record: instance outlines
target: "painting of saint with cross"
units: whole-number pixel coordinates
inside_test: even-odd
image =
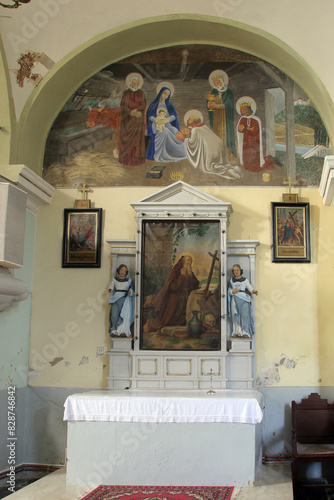
[[[309,207],[309,203],[296,203],[272,202],[272,241],[273,239],[272,254],[273,262],[311,262],[310,239],[310,228]]]
[[[141,296],[141,349],[154,350],[220,350],[220,297],[219,226],[219,221],[185,221],[161,220],[159,221],[145,221],[143,225],[143,272]]]

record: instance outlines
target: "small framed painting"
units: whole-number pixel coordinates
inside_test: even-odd
[[[307,263],[311,262],[310,237],[309,203],[294,203],[274,202],[271,204],[272,214],[272,262],[290,262]]]
[[[101,243],[102,209],[64,209],[63,253],[62,258],[62,268],[76,268],[101,267]]]

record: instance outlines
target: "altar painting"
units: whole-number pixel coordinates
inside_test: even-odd
[[[84,183],[93,186],[165,186],[181,180],[192,185],[241,186],[281,186],[288,176],[295,177],[299,186],[319,186],[324,156],[330,154],[328,135],[320,116],[306,94],[289,76],[267,62],[252,55],[223,47],[191,45],[165,48],[138,54],[108,66],[82,84],[65,104],[50,130],[45,149],[43,176],[54,187],[78,187]],[[285,110],[289,102],[289,113]]]
[[[152,350],[220,350],[220,298],[219,221],[143,221],[143,238],[141,300],[141,349]]]

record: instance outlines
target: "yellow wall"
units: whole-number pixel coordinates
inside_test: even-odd
[[[105,388],[108,368],[107,356],[99,357],[95,353],[98,346],[108,347],[108,321],[107,288],[109,283],[111,266],[110,247],[104,240],[114,238],[135,239],[135,213],[130,204],[152,194],[154,190],[147,188],[95,188],[91,194],[92,207],[103,208],[103,232],[102,265],[100,269],[61,269],[63,209],[74,207],[74,200],[80,196],[77,190],[57,190],[51,204],[40,209],[37,224],[30,348],[30,384],[38,386]],[[334,385],[334,375],[331,370],[334,348],[332,337],[333,325],[331,300],[334,290],[333,252],[334,248],[334,227],[332,223],[332,208],[324,207],[318,189],[299,189],[299,200],[311,203],[311,238],[312,264],[287,264],[271,262],[271,226],[270,201],[281,201],[282,189],[254,188],[203,188],[204,191],[224,201],[232,202],[233,212],[230,219],[228,239],[260,239],[256,260],[256,287],[259,292],[256,302],[256,312],[257,375],[263,368],[268,369],[272,363],[284,354],[296,363],[294,369],[284,366],[279,367],[280,381],[277,386],[316,386],[321,378],[323,386]]]
[[[41,175],[45,142],[53,122],[67,100],[81,83],[107,65],[138,52],[166,46],[193,43],[222,45],[251,53],[275,65],[297,82],[310,98],[321,115],[333,143],[334,121],[334,67],[333,32],[334,2],[303,0],[214,0],[208,3],[201,0],[171,0],[167,2],[107,0],[53,0],[49,2],[31,2],[0,17],[0,127],[5,127],[5,132],[0,131],[0,164],[24,164]],[[300,201],[309,201],[311,206],[312,264],[272,264],[270,250],[271,238],[270,201],[281,201],[282,188],[204,188],[206,192],[233,204],[229,239],[258,239],[256,284],[259,294],[257,298],[256,341],[257,375],[267,379],[268,390],[262,389],[265,397],[264,452],[284,454],[291,452],[290,402],[304,397],[321,387],[322,396],[333,399],[334,375],[332,370],[334,350],[333,334],[334,240],[333,208],[324,206],[317,189],[299,189]],[[20,459],[21,463],[64,463],[63,451],[66,445],[66,431],[59,412],[66,397],[76,387],[83,389],[105,387],[108,368],[107,356],[96,357],[97,346],[108,347],[108,310],[106,289],[110,279],[111,260],[109,246],[103,242],[102,269],[61,269],[63,209],[73,207],[78,191],[56,190],[51,205],[40,208],[36,221],[36,234],[31,306],[30,354],[28,382],[32,387],[23,388],[18,399],[18,431],[25,450]],[[21,387],[18,373],[26,373],[29,314],[28,301],[0,314],[0,331],[5,337],[2,352],[2,389],[12,382]],[[90,196],[95,206],[104,209],[103,238],[135,238],[134,213],[130,204],[154,192],[148,188],[110,188],[94,188]],[[22,88],[18,86],[14,71],[20,54],[28,50],[45,53],[56,64],[49,70],[37,65],[44,78],[37,87],[26,82]],[[25,270],[30,280],[35,221],[31,220],[27,228]],[[48,11],[46,25],[37,27],[33,22],[44,12]],[[6,407],[7,389],[0,392],[2,407]],[[7,467],[7,455],[2,453],[0,459],[2,470]],[[11,41],[15,37],[19,44],[16,51]],[[18,333],[17,324],[25,325]]]
[[[66,6],[50,19],[44,31],[40,28],[28,48],[43,50],[56,62],[38,86],[29,91],[29,86],[19,90],[13,85],[18,102],[16,109],[24,108],[18,115],[17,134],[11,90],[1,92],[0,101],[1,126],[8,128],[8,133],[0,132],[0,163],[23,163],[41,175],[45,142],[52,123],[66,101],[81,83],[108,64],[138,52],[175,44],[200,43],[223,45],[252,53],[269,61],[293,78],[308,94],[319,111],[332,139],[334,128],[334,54],[331,41],[334,4],[324,0],[318,2],[261,0],[224,2],[216,1],[209,5],[201,1],[142,2],[140,10],[135,0],[129,0],[126,10],[121,3],[101,1],[90,10],[82,7],[88,1],[82,0],[78,9],[78,2],[65,2]],[[334,228],[332,207],[324,207],[317,189],[300,189],[300,201],[310,201],[311,207],[312,264],[272,264],[270,247],[271,241],[270,201],[280,201],[282,189],[270,188],[204,188],[209,193],[233,205],[229,239],[259,239],[257,254],[257,373],[271,369],[283,353],[297,364],[293,369],[284,365],[279,368],[280,386],[334,385],[331,370],[334,349],[332,339],[334,322],[332,313]],[[106,290],[110,277],[110,258],[108,244],[103,244],[102,269],[61,269],[63,209],[73,207],[78,193],[73,190],[57,190],[50,205],[41,208],[37,218],[32,305],[29,382],[33,385],[63,387],[106,387],[107,358],[96,357],[96,346],[107,346],[107,319],[108,311]],[[135,234],[134,214],[129,202],[136,201],[153,192],[148,188],[111,188],[94,188],[91,198],[96,207],[104,208],[103,238],[133,238]],[[4,66],[0,63],[0,87],[7,90],[9,74],[4,55]],[[20,33],[21,27],[17,12],[6,28]],[[18,55],[10,54],[10,45],[4,31],[3,39],[13,68]],[[72,29],[59,30],[59,26],[72,22]]]

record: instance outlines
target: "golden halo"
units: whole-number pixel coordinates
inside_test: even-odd
[[[195,115],[199,117],[202,123],[203,121],[203,116],[201,112],[195,109],[191,109],[193,110],[189,110],[184,116],[184,122],[186,126],[188,126],[187,122],[189,118],[191,115]]]
[[[170,97],[172,97],[174,93],[174,85],[170,82],[166,81],[163,81],[158,84],[156,88],[156,92],[158,95],[162,87],[167,87],[170,91]]]
[[[143,78],[141,74],[134,72],[129,74],[128,74],[125,80],[126,85],[129,89],[130,88],[130,84],[133,79],[136,78],[139,80],[139,84],[138,89],[139,89],[142,87],[143,83]]]
[[[228,86],[229,78],[226,72],[218,69],[211,72],[208,79],[211,87],[215,88],[214,81],[213,83],[214,78],[218,78],[223,80],[226,87]]]
[[[256,112],[257,108],[256,102],[252,97],[248,96],[243,96],[239,98],[236,103],[236,109],[239,115],[241,115],[241,111],[240,108],[242,105],[246,105],[251,107],[252,112],[253,116]]]
[[[192,266],[194,265],[195,259],[195,255],[190,252],[185,251],[183,252],[176,257],[176,262],[178,262],[179,261],[181,257],[186,256],[190,256],[192,260]]]

